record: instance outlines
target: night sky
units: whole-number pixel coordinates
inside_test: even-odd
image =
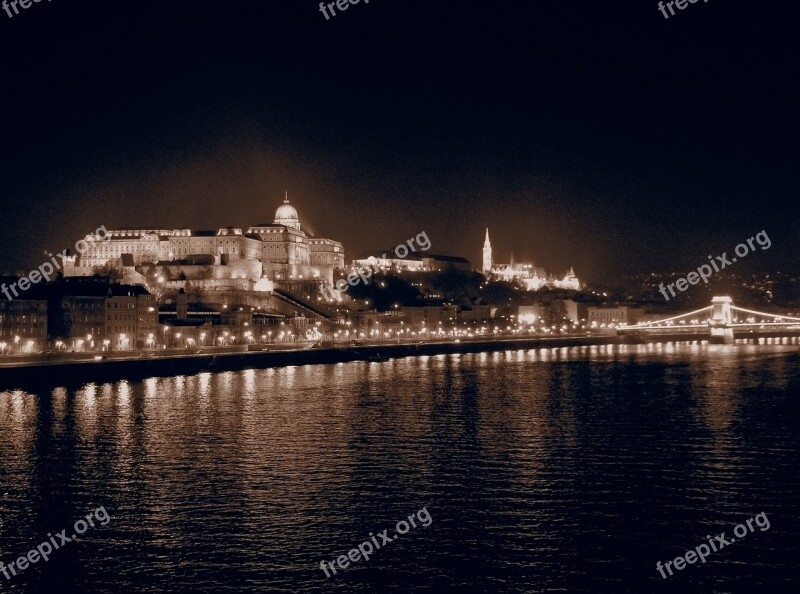
[[[199,2],[150,2],[55,0],[36,3],[13,18],[0,11],[3,105],[0,114],[0,194],[3,206],[0,272],[41,264],[43,250],[60,251],[97,226],[214,229],[271,222],[286,189],[308,232],[343,241],[348,259],[371,249],[386,249],[425,230],[432,241],[432,252],[466,256],[478,268],[485,226],[490,228],[497,261],[530,259],[561,275],[570,264],[584,281],[606,280],[620,272],[691,269],[765,229],[773,246],[736,265],[761,271],[796,270],[798,205],[799,51],[790,2],[699,1],[666,21],[653,1],[511,1],[501,2],[382,0],[363,1],[326,22],[315,0]]]

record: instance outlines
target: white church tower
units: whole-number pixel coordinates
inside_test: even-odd
[[[491,271],[493,265],[492,258],[492,250],[490,242],[488,229],[487,227],[485,240],[483,248],[483,264],[482,271],[485,275]]]

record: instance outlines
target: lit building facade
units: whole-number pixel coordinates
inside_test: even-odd
[[[0,300],[0,354],[37,352],[44,349],[47,339],[48,304],[46,299],[26,299],[24,296],[13,300]]]
[[[352,264],[352,270],[367,269],[385,271],[408,271],[419,272],[429,270],[425,265],[422,258],[415,256],[409,256],[405,258],[395,257],[390,251],[388,256],[386,252],[380,254],[377,252],[353,260]]]
[[[597,328],[614,327],[622,325],[634,325],[645,317],[645,309],[626,306],[615,306],[613,307],[588,307],[588,323],[591,328]]]
[[[544,287],[579,291],[581,287],[581,283],[571,266],[567,275],[559,279],[546,273],[545,269],[530,263],[514,263],[513,253],[509,264],[495,264],[493,257],[488,228],[487,227],[483,251],[483,262],[482,271],[484,275],[508,282],[520,282],[529,291],[537,291]]]
[[[55,286],[51,299],[51,311],[56,313],[49,319],[50,335],[70,342],[70,348],[77,350],[127,350],[152,346],[157,338],[158,326],[158,307],[156,298],[143,287],[137,285],[113,284],[85,279],[71,279]]]
[[[209,278],[221,281],[227,278],[246,278],[255,283],[263,279],[274,281],[306,279],[323,281],[332,286],[334,270],[344,268],[344,251],[341,242],[324,238],[310,237],[302,230],[297,210],[289,203],[288,196],[277,210],[272,224],[261,224],[245,229],[229,227],[213,231],[193,231],[189,229],[126,229],[110,230],[105,238],[89,236],[89,248],[65,267],[65,276],[88,276],[94,273],[97,267],[120,266],[123,256],[130,255],[135,267],[152,264],[180,266],[201,256],[214,258],[208,266],[220,269],[209,273]]]
[[[368,269],[384,271],[432,272],[453,269],[467,272],[471,270],[470,261],[462,257],[442,255],[426,254],[421,256],[416,254],[401,258],[394,256],[392,251],[382,252],[372,252],[352,261],[351,270],[359,270]]]

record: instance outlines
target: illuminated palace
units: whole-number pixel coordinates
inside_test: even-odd
[[[297,211],[289,202],[288,195],[275,213],[274,222],[256,225],[245,230],[232,227],[222,228],[215,231],[193,231],[189,229],[121,229],[109,231],[107,241],[92,237],[86,239],[97,239],[83,255],[72,258],[65,270],[66,276],[88,276],[96,272],[98,267],[140,270],[148,265],[169,266],[170,271],[181,271],[185,278],[202,278],[207,286],[232,286],[229,281],[236,280],[235,287],[253,290],[270,290],[274,281],[316,281],[332,286],[335,268],[344,268],[344,252],[341,242],[329,239],[309,236],[302,230]]]
[[[492,250],[487,227],[483,251],[483,262],[482,271],[484,275],[493,277],[508,282],[517,281],[524,285],[527,291],[537,291],[543,287],[573,290],[580,290],[581,283],[570,266],[569,272],[560,280],[552,276],[548,276],[543,268],[530,263],[515,263],[512,255],[510,264],[495,264],[492,255]]]

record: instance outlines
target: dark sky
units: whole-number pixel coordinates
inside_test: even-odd
[[[485,226],[490,228],[497,260],[529,258],[560,274],[570,265],[586,280],[602,280],[620,272],[693,268],[764,229],[774,245],[738,265],[765,271],[797,269],[798,235],[798,37],[788,2],[699,1],[665,21],[655,1],[466,1],[364,0],[326,22],[314,0],[201,2],[55,0],[37,3],[10,19],[0,11],[0,40],[3,108],[0,112],[0,193],[3,203],[0,271],[40,264],[42,250],[59,251],[98,226],[214,228],[270,222],[287,188],[308,231],[343,241],[349,257],[366,250],[390,247],[426,230],[435,252],[464,255],[478,267]]]

